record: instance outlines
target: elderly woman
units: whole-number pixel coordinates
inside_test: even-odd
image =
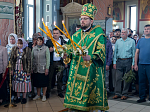
[[[21,101],[22,104],[25,104],[26,102],[26,93],[31,91],[31,81],[30,77],[31,69],[31,52],[30,48],[27,47],[28,45],[24,38],[19,38],[17,44],[17,46],[13,46],[11,54],[10,59],[12,67],[11,69],[12,69],[11,73],[13,76],[13,89],[16,93],[17,91],[17,100],[16,98],[15,102],[18,103]],[[20,98],[20,93],[23,93],[23,97],[22,102]]]
[[[6,46],[8,54],[8,60],[10,57],[11,51],[14,46],[17,46],[17,39],[18,39],[16,34],[12,33],[8,36],[8,44]]]
[[[30,42],[29,41],[28,46],[31,50],[32,52],[33,47],[37,45],[37,39],[39,35],[38,33],[34,33],[32,37],[32,42]]]
[[[0,45],[0,85],[1,83],[1,82],[4,76],[5,71],[7,67],[8,61],[7,49],[4,47]],[[7,93],[6,83],[4,82],[2,86],[1,84],[0,91],[0,106],[2,103],[4,98],[6,98],[6,91]]]
[[[6,45],[8,56],[8,61],[9,61],[12,48],[15,46],[17,46],[17,40],[18,38],[16,34],[12,33],[8,36],[8,44]],[[13,100],[14,96],[17,96],[15,92],[13,90],[12,93],[12,98]],[[8,82],[9,78],[7,77],[6,81],[7,79],[6,83],[7,81],[7,85],[9,85],[9,80]],[[15,98],[16,98],[17,97],[15,97]]]
[[[35,100],[40,99],[40,93],[42,87],[43,89],[43,96],[42,101],[46,101],[46,92],[48,84],[48,74],[50,63],[50,53],[48,47],[44,45],[44,41],[42,37],[38,37],[37,42],[37,44],[34,48],[33,46],[32,55],[32,69],[34,74],[33,85],[35,87],[37,87],[37,95],[32,99]]]

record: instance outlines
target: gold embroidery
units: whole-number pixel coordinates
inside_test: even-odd
[[[77,72],[79,67],[79,63],[81,63],[80,60],[81,62],[81,57],[80,55],[79,60],[77,66],[77,70],[76,68],[74,79],[72,88],[71,92],[70,97],[78,100],[81,100],[83,96],[86,85],[87,81],[87,78],[86,79],[84,82],[84,84],[82,90],[81,97],[80,98],[76,97],[75,97],[72,95],[75,83],[75,81],[77,77]],[[88,76],[90,68],[89,66],[86,74],[86,77],[89,77]]]
[[[89,103],[93,104],[96,103],[102,102],[101,98],[103,97],[100,97],[99,89],[97,89],[97,93],[95,93],[96,91],[96,85],[95,87],[90,94],[90,96],[88,102]]]
[[[73,35],[77,37],[80,32],[77,32]]]
[[[90,34],[89,33],[89,38],[95,38],[95,32]]]
[[[105,48],[105,45],[100,43],[99,41],[97,44],[97,49],[101,49]]]
[[[92,27],[91,30],[79,41],[78,44],[79,45],[83,39],[85,39],[86,36],[91,33],[91,31],[98,27],[100,27],[100,25],[96,25],[93,29]],[[82,35],[82,31],[81,29],[81,33]]]
[[[103,110],[108,110],[110,108],[107,106],[103,107],[105,106],[93,106],[87,107],[75,105],[69,104],[64,103],[64,106],[68,108],[70,108],[79,109],[79,108],[85,111],[94,110],[98,110],[96,109]]]
[[[92,12],[92,9],[89,9],[89,12]]]
[[[77,96],[81,93],[77,90],[79,89],[75,90],[75,94],[74,92],[75,96]]]
[[[97,41],[95,40],[99,40],[98,39],[101,35],[105,35],[104,34],[100,34],[95,38],[93,40],[87,48],[88,49],[89,49],[91,45],[95,42],[95,45]],[[95,47],[94,46],[94,48],[95,48]]]
[[[80,62],[80,64],[81,64],[84,69],[85,67],[85,63],[84,62]]]

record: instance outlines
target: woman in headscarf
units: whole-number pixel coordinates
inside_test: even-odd
[[[7,94],[6,81],[4,81],[3,86],[1,83],[4,76],[5,71],[7,67],[8,61],[7,49],[4,47],[0,45],[0,105],[1,105],[3,101],[6,97]]]
[[[30,77],[31,69],[31,51],[29,47],[28,49],[28,44],[25,40],[24,38],[18,38],[17,45],[12,48],[12,50],[10,58],[11,64],[12,65],[11,70],[12,70],[11,73],[13,76],[13,82],[12,80],[13,89],[16,93],[17,91],[17,100],[16,98],[15,102],[18,103],[21,101],[22,104],[25,104],[27,100],[26,99],[26,93],[31,91],[31,81]],[[20,93],[23,93],[23,97],[22,102],[20,98]]]
[[[8,44],[6,45],[8,56],[8,60],[9,60],[12,48],[15,46],[17,46],[17,39],[18,39],[16,34],[12,33],[8,36]]]
[[[136,45],[137,45],[139,38],[138,34],[134,34],[136,35],[133,35],[133,37],[136,41]]]
[[[46,92],[49,80],[48,74],[50,63],[50,53],[48,47],[44,45],[44,42],[43,37],[38,37],[37,42],[37,44],[34,48],[33,46],[32,55],[32,68],[34,76],[33,82],[33,86],[37,88],[37,95],[32,99],[35,100],[36,100],[40,98],[41,87],[42,89],[43,87],[43,96],[42,100],[43,102],[46,101]]]

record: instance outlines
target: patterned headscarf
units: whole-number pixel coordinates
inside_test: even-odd
[[[19,39],[22,40],[23,44],[23,46],[20,51],[23,52],[23,48],[24,50],[27,46],[28,48],[28,43],[26,42],[24,38],[18,38],[19,41]]]
[[[8,44],[10,47],[17,46],[17,40],[18,38],[16,34],[12,33],[8,36]],[[16,44],[11,44],[10,41],[10,37],[13,36],[14,37],[16,42],[14,43]]]

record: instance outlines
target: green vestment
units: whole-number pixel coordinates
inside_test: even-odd
[[[81,56],[77,56],[73,54],[72,55],[72,59],[70,67],[69,76],[67,84],[67,88],[65,96],[64,105],[67,109],[68,108],[85,111],[96,110],[107,110],[109,109],[108,105],[107,96],[105,85],[105,66],[106,66],[105,62],[106,54],[105,52],[106,38],[104,35],[103,31],[99,25],[92,27],[89,32],[84,33],[81,29],[76,32],[72,37],[73,41],[74,41],[83,47],[85,45],[88,49],[88,55],[90,55],[93,63],[92,63],[90,67],[85,67],[84,62]]]

